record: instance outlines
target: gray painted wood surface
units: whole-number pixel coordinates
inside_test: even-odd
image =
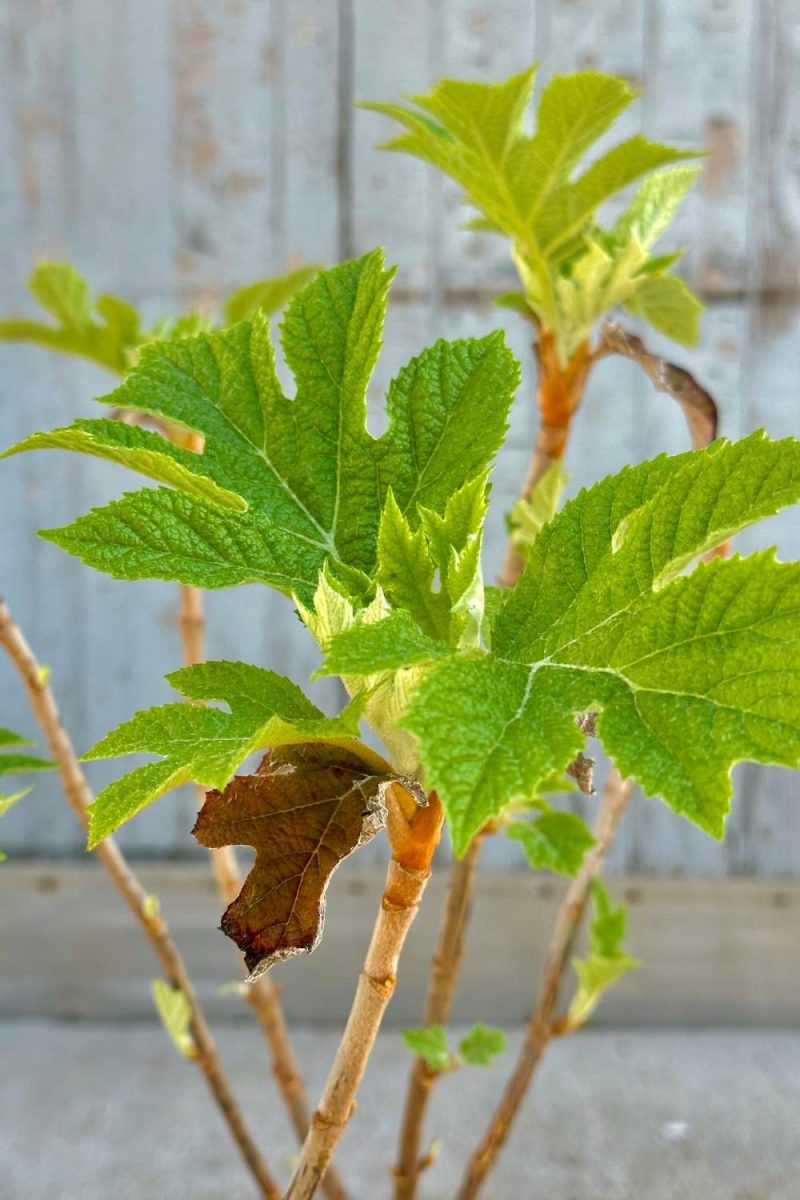
[[[711,149],[702,181],[679,219],[675,243],[689,246],[685,270],[708,304],[700,347],[680,356],[720,398],[724,431],[736,435],[763,424],[775,435],[797,432],[798,294],[800,287],[800,4],[791,0],[431,0],[0,0],[0,312],[29,309],[23,283],[36,256],[72,257],[99,289],[117,290],[155,314],[191,304],[216,305],[234,285],[303,260],[333,261],[382,243],[401,268],[371,397],[370,428],[380,431],[384,386],[405,360],[439,335],[454,337],[503,326],[526,371],[496,479],[487,568],[490,575],[499,560],[504,515],[525,468],[533,427],[530,356],[522,323],[491,305],[491,294],[514,282],[502,241],[463,232],[455,190],[421,163],[373,150],[387,128],[377,117],[353,109],[353,100],[423,89],[442,73],[497,78],[539,57],[547,73],[591,66],[624,74],[644,95],[624,119],[626,129]],[[35,537],[36,528],[61,523],[129,487],[121,472],[92,460],[41,454],[3,463],[0,588],[24,620],[39,655],[50,664],[69,727],[80,749],[136,709],[168,698],[163,672],[179,663],[175,591],[158,583],[122,584],[97,574]],[[613,854],[614,869],[694,875],[797,875],[800,871],[800,788],[792,773],[740,768],[728,842],[719,848],[653,801],[635,803]],[[570,453],[573,489],[633,459],[686,445],[681,419],[669,400],[651,393],[632,365],[619,360],[596,370]],[[24,347],[1,347],[0,442],[92,412],[92,399],[114,383],[98,369]],[[209,654],[259,660],[304,681],[316,658],[285,601],[254,587],[210,597]],[[3,842],[15,855],[79,853],[79,835],[51,780],[3,820]],[[122,834],[129,849],[150,857],[190,855],[191,796],[178,793],[136,819]],[[0,666],[0,722],[34,732],[21,695],[7,666]],[[744,540],[747,548],[776,540],[784,557],[800,554],[797,517],[775,521]],[[499,868],[522,868],[514,847],[488,846],[485,861]],[[91,768],[97,784],[113,775],[114,764]],[[314,685],[321,702],[334,702],[331,685]]]
[[[620,1025],[797,1025],[800,972],[796,950],[800,885],[797,881],[652,879],[626,875],[612,880],[613,896],[629,906],[627,945],[643,964],[613,988],[591,1020]],[[97,864],[9,862],[0,877],[0,897],[15,897],[15,919],[4,928],[0,980],[0,1017],[41,1016],[64,1019],[151,1017],[150,983],[155,969],[151,951]],[[476,886],[464,964],[452,1019],[467,1022],[488,1018],[505,1025],[526,1019],[563,888],[558,880],[527,874],[484,873]],[[290,1022],[338,1024],[346,1017],[383,885],[384,871],[362,867],[338,871],[329,890],[329,918],[321,944],[312,955],[274,968]],[[248,1007],[229,985],[237,979],[236,955],[217,926],[221,907],[205,864],[145,864],[140,871],[146,889],[158,896],[206,1010],[215,1018],[249,1019]],[[445,892],[446,875],[439,871],[430,883],[423,913],[411,929],[387,1021],[394,1026],[419,1019]]]

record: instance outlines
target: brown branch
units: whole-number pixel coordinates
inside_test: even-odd
[[[670,362],[648,350],[641,338],[614,322],[607,322],[602,330],[598,346],[593,355],[593,362],[610,354],[622,355],[637,363],[651,381],[656,390],[671,395],[681,407],[688,427],[694,449],[702,449],[716,438],[718,430],[718,409],[713,397],[686,369]]]
[[[464,857],[454,863],[451,871],[445,908],[436,949],[432,962],[423,1021],[424,1026],[445,1025],[449,1018],[460,972],[473,882],[482,838],[479,834],[471,843]],[[440,1073],[430,1069],[423,1058],[415,1057],[411,1069],[401,1126],[397,1163],[393,1171],[395,1200],[412,1200],[416,1190],[419,1173],[429,1164],[429,1160],[420,1157],[421,1140],[428,1101]]]
[[[538,1002],[528,1021],[522,1046],[513,1072],[481,1142],[469,1161],[456,1200],[474,1200],[505,1141],[526,1094],[536,1069],[553,1035],[553,1025],[563,977],[588,900],[592,882],[601,872],[617,828],[634,788],[632,781],[624,781],[616,770],[612,769],[604,789],[594,831],[595,843],[588,852],[579,873],[570,883],[558,912],[548,954],[541,977]]]
[[[185,965],[161,915],[153,909],[146,891],[112,838],[108,837],[97,846],[95,852],[147,937],[170,983],[186,996],[191,1012],[190,1032],[197,1052],[193,1059],[203,1073],[210,1091],[226,1122],[233,1138],[258,1185],[260,1194],[268,1200],[278,1200],[280,1189],[263,1160],[247,1128],[239,1106],[230,1089],[216,1045]],[[53,759],[58,763],[62,784],[67,800],[83,826],[88,827],[87,809],[95,797],[77,760],[69,737],[62,724],[54,697],[44,672],[5,603],[0,600],[0,642],[23,680],[35,716],[43,732]]]
[[[269,1049],[273,1073],[299,1144],[303,1143],[309,1129],[310,1115],[302,1079],[293,1050],[281,1002],[280,987],[266,975],[245,987],[244,997],[252,1007],[261,1026]],[[184,666],[194,665],[204,659],[204,639],[205,621],[202,593],[198,588],[184,585],[181,589],[180,626]],[[235,849],[231,846],[208,851],[221,902],[227,907],[236,900],[241,890],[242,880]],[[330,1200],[346,1200],[346,1192],[334,1167],[325,1176],[321,1187]],[[197,791],[200,808],[205,800],[205,789],[198,785]],[[240,956],[236,955],[247,975]]]
[[[420,809],[409,822],[390,802],[388,831],[393,850],[380,908],[357,987],[350,1014],[307,1138],[302,1149],[296,1170],[284,1200],[310,1200],[316,1190],[355,1107],[356,1094],[385,1011],[395,988],[398,960],[430,874],[430,862],[441,833],[442,811],[438,798],[431,793],[428,806]]]

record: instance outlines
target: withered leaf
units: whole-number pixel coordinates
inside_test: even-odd
[[[332,873],[351,852],[368,841],[386,824],[388,789],[401,786],[419,806],[427,802],[417,782],[396,775],[386,761],[363,746],[363,754],[337,744],[318,742],[275,748],[264,758],[256,774],[236,776],[222,792],[209,791],[193,831],[199,843],[209,848],[247,844],[256,850],[256,860],[236,900],[225,910],[220,927],[242,950],[252,978],[257,978],[278,961],[315,948],[321,936],[325,917],[325,893]]]

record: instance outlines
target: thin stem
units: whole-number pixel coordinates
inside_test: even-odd
[[[482,839],[479,835],[471,843],[464,857],[454,863],[451,871],[445,908],[436,949],[432,962],[423,1021],[424,1026],[445,1025],[449,1018],[461,968],[473,883]],[[393,1171],[395,1200],[413,1200],[420,1172],[428,1164],[419,1156],[426,1112],[431,1093],[440,1073],[430,1069],[423,1058],[417,1056],[412,1063],[401,1126],[397,1163]]]
[[[535,348],[539,369],[537,403],[540,413],[540,423],[528,471],[520,492],[522,498],[529,500],[535,486],[550,466],[563,456],[567,446],[572,419],[581,401],[592,360],[588,344],[582,344],[564,369],[559,363],[553,334],[540,328]],[[477,860],[482,838],[473,841],[466,856],[451,868],[445,915],[431,967],[431,975],[424,1019],[424,1026],[447,1023],[458,980]],[[393,1171],[395,1200],[413,1200],[421,1171],[429,1164],[420,1154],[425,1113],[439,1073],[431,1072],[423,1059],[416,1057],[412,1065],[400,1133],[397,1163]],[[500,587],[514,587],[524,568],[524,561],[509,538],[498,581]]]
[[[193,1059],[203,1073],[210,1091],[226,1122],[233,1138],[258,1185],[260,1194],[268,1200],[278,1200],[280,1189],[263,1160],[247,1128],[239,1106],[230,1089],[216,1045],[184,963],[162,916],[153,909],[146,891],[112,838],[108,837],[97,846],[95,852],[143,930],[172,985],[183,992],[189,1004],[191,1015],[190,1031],[197,1052]],[[43,732],[53,759],[58,763],[62,784],[67,800],[81,823],[88,828],[87,808],[94,800],[90,786],[76,758],[72,744],[61,722],[57,706],[46,676],[5,603],[0,600],[0,643],[19,673],[27,690],[33,712]]]
[[[298,1141],[301,1145],[309,1131],[310,1115],[303,1083],[292,1047],[280,997],[280,987],[267,976],[246,987],[245,996],[260,1024],[268,1046],[274,1076]],[[183,585],[180,589],[180,626],[184,665],[188,666],[203,662],[205,621],[202,593],[199,588]],[[238,897],[242,886],[242,878],[234,847],[225,847],[208,851],[221,902],[227,907]],[[330,1200],[346,1200],[346,1192],[334,1167],[325,1174],[322,1189]],[[205,799],[205,789],[200,785],[196,788],[200,807]]]
[[[553,1026],[563,978],[589,897],[592,882],[602,871],[617,828],[634,789],[633,781],[625,781],[613,767],[604,788],[594,831],[595,843],[586,855],[580,872],[570,883],[558,911],[548,954],[541,977],[537,1004],[527,1023],[523,1044],[513,1071],[500,1101],[477,1149],[470,1159],[457,1195],[457,1200],[474,1200],[478,1195],[488,1174],[505,1142],[527,1092],[536,1069],[554,1033]]]
[[[566,367],[562,368],[558,360],[554,337],[547,329],[540,329],[535,349],[539,368],[537,397],[540,419],[534,450],[526,477],[520,492],[522,499],[530,499],[533,490],[548,468],[563,457],[568,443],[572,420],[580,404],[593,359],[587,342],[581,344]],[[505,587],[513,587],[524,567],[524,561],[509,538],[503,563],[498,578],[498,585]]]
[[[388,1004],[394,991],[399,957],[430,875],[430,861],[441,834],[442,814],[438,797],[431,795],[429,804],[407,823],[400,813],[390,811],[389,834],[393,852],[377,918],[358,983],[350,1014],[307,1138],[302,1149],[296,1170],[284,1200],[311,1200],[355,1108],[356,1094]]]

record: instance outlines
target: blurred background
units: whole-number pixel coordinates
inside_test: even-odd
[[[353,103],[428,88],[442,73],[494,80],[540,59],[543,76],[589,66],[622,75],[641,93],[613,134],[634,133],[708,150],[702,178],[678,217],[669,245],[689,247],[682,268],[707,305],[697,349],[663,348],[697,375],[719,400],[723,432],[735,437],[763,424],[774,436],[797,432],[800,259],[800,7],[796,0],[486,0],[290,0],[6,0],[1,4],[0,137],[0,314],[35,312],[23,285],[40,257],[71,259],[97,291],[116,291],[153,317],[199,306],[213,310],[241,283],[305,262],[333,263],[382,244],[399,268],[371,398],[370,429],[380,432],[385,386],[400,365],[436,337],[477,334],[502,324],[526,372],[496,476],[486,572],[491,578],[503,548],[503,518],[524,474],[534,429],[532,362],[525,323],[491,301],[515,282],[504,240],[464,231],[456,190],[420,162],[376,151],[390,124]],[[784,1021],[797,1016],[796,909],[800,899],[800,798],[795,774],[748,767],[736,770],[736,800],[725,845],[717,845],[653,801],[636,800],[615,846],[611,865],[633,905],[634,950],[655,962],[620,989],[603,1011],[606,1019]],[[41,658],[51,666],[67,725],[80,751],[135,710],[170,698],[163,674],[180,663],[176,589],[157,583],[125,584],[94,572],[34,535],[130,488],[123,471],[79,456],[38,453],[3,463],[0,584]],[[80,832],[51,778],[3,820],[2,839],[18,884],[2,905],[21,914],[9,947],[17,978],[3,981],[0,1006],[72,1015],[147,1011],[149,998],[130,984],[147,957],[120,940],[126,919],[112,901],[91,948],[81,932],[86,877]],[[688,444],[680,412],[628,362],[608,359],[596,371],[568,453],[573,489],[631,461]],[[33,347],[0,347],[0,423],[3,445],[94,411],[93,400],[116,383],[98,368]],[[286,600],[261,588],[242,588],[208,597],[208,655],[259,661],[305,682],[316,655]],[[190,832],[196,801],[189,790],[164,799],[124,828],[120,840],[132,855],[146,860],[198,944],[214,907]],[[518,847],[497,837],[485,850],[487,904],[475,919],[507,973],[503,1002],[510,1017],[524,1012],[530,970],[513,964],[513,938],[531,922],[526,910],[497,942],[507,895],[544,898],[534,924],[544,938],[556,883],[530,877]],[[314,970],[329,991],[297,990],[302,1015],[337,1017],[350,992],[350,950],[335,946]],[[361,873],[376,870],[385,851],[377,838],[338,883],[355,923],[371,921],[371,906],[356,903]],[[0,724],[35,733],[18,681],[0,662]],[[25,931],[48,924],[53,889],[72,889],[53,947],[28,954]],[[777,542],[784,557],[800,555],[800,530],[794,514],[748,536],[745,547]],[[200,954],[209,985],[230,966],[214,937]],[[91,777],[98,786],[119,768],[92,763]],[[324,705],[339,702],[330,682],[313,686]],[[575,801],[590,816],[594,800]]]
[[[734,437],[763,425],[774,435],[797,434],[800,295],[800,5],[797,0],[109,0],[0,0],[0,315],[36,313],[24,283],[37,258],[71,259],[98,292],[117,292],[153,318],[200,306],[212,311],[240,284],[306,262],[334,263],[382,244],[399,269],[371,395],[370,429],[380,433],[386,384],[402,363],[436,338],[480,334],[501,325],[525,367],[510,434],[495,476],[486,576],[499,566],[507,512],[525,471],[535,426],[531,353],[525,323],[491,301],[515,282],[504,241],[464,231],[456,190],[423,164],[373,148],[391,132],[386,120],[354,108],[354,102],[427,89],[442,74],[496,80],[539,59],[542,78],[588,66],[625,76],[642,95],[614,130],[707,149],[703,176],[679,215],[666,248],[689,247],[681,268],[707,305],[698,348],[659,347],[692,370],[719,401],[723,432]],[[645,964],[614,990],[596,1019],[620,1028],[585,1053],[578,1038],[543,1078],[542,1122],[525,1126],[526,1152],[508,1157],[490,1197],[528,1197],[532,1169],[544,1193],[583,1200],[796,1197],[799,1039],[764,1026],[797,1026],[799,989],[800,799],[797,774],[740,766],[726,842],[718,846],[655,801],[635,799],[611,855],[612,890],[630,905],[630,948]],[[113,1020],[151,1016],[151,958],[116,896],[83,852],[81,834],[53,779],[46,778],[2,822],[0,1016],[102,1019],[104,1026],[0,1025],[8,1100],[0,1141],[10,1199],[119,1197],[248,1196],[205,1101],[155,1029],[120,1033]],[[1,464],[0,586],[51,676],[79,751],[135,710],[171,698],[163,674],[180,663],[176,589],[164,583],[116,583],[34,536],[131,487],[123,471],[73,454],[37,454]],[[485,849],[456,1018],[514,1023],[526,1016],[562,882],[527,870],[518,846],[495,837]],[[235,973],[207,866],[190,837],[196,798],[188,789],[163,799],[124,828],[120,839],[162,904],[211,1012],[234,1020],[247,1009],[224,985]],[[569,451],[572,490],[632,461],[688,445],[678,407],[621,358],[596,369]],[[310,960],[278,967],[290,1018],[322,1026],[342,1020],[372,922],[385,849],[379,838],[340,871],[332,886],[326,939]],[[0,444],[88,415],[116,380],[89,364],[21,345],[0,347]],[[285,600],[263,589],[243,588],[209,596],[207,655],[256,661],[306,682],[317,655]],[[389,1023],[417,1021],[443,894],[445,847],[424,913],[413,929]],[[399,1037],[387,1033],[362,1108],[368,1120],[406,1068]],[[17,677],[0,661],[0,724],[38,737]],[[251,1065],[253,1030],[223,1033],[250,1099],[261,1102],[264,1064]],[[800,529],[795,513],[742,538],[744,548],[777,543],[782,557],[800,557]],[[316,1090],[333,1045],[332,1034],[308,1032],[299,1044]],[[202,1176],[176,1192],[172,1169],[192,1140]],[[486,1109],[489,1074],[458,1084],[468,1111]],[[345,1144],[345,1164],[365,1163],[381,1139]],[[740,1036],[688,1034],[689,1026],[749,1026]],[[330,707],[341,699],[330,682],[313,685],[315,699]],[[96,787],[120,769],[113,763],[90,765]],[[180,1138],[163,1138],[179,1109],[186,1117]],[[41,1157],[39,1130],[47,1126],[54,1155]],[[680,1027],[662,1039],[632,1025]],[[441,1178],[456,1177],[446,1142]],[[596,803],[580,797],[575,806],[591,817]],[[123,1062],[128,1088],[116,1088]]]

